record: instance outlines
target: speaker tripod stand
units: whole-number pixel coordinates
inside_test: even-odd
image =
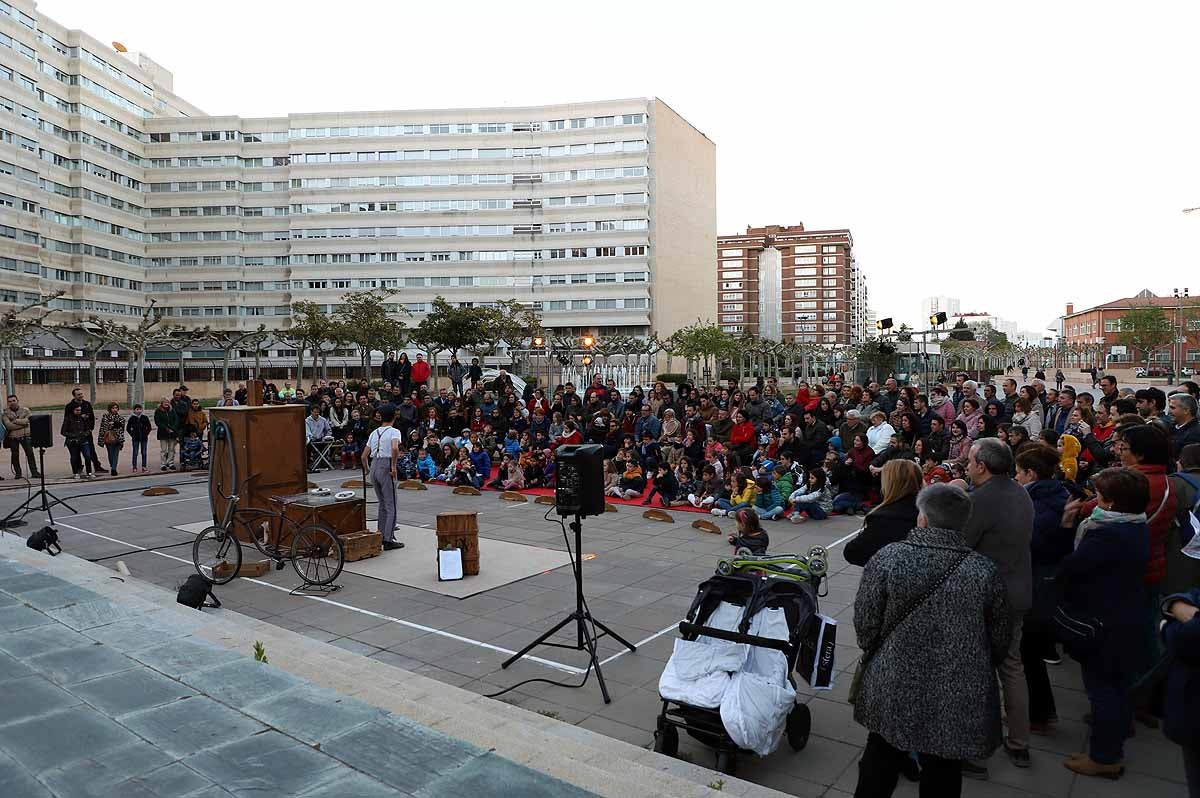
[[[61,504],[71,512],[76,513],[73,507],[64,500],[58,497],[46,488],[46,483],[44,459],[45,447],[39,447],[39,465],[40,487],[19,506],[12,511],[0,521],[0,529],[10,529],[24,525],[23,517],[32,512],[45,512],[51,525],[53,525],[52,507]]]
[[[575,555],[572,559],[576,593],[576,609],[562,620],[502,664],[505,669],[539,645],[589,652],[590,667],[595,671],[605,705],[611,701],[602,672],[597,648],[599,639],[607,635],[632,652],[636,652],[636,646],[627,641],[600,621],[593,618],[586,606],[583,593],[582,552],[581,536],[582,532],[581,516],[577,513],[570,525],[575,537]],[[551,637],[572,622],[576,623],[576,643],[570,644],[547,642]],[[594,633],[593,626],[601,630],[600,634]]]

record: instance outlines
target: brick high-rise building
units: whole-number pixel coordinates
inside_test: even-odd
[[[735,333],[748,332],[765,339],[797,341],[831,346],[846,345],[867,337],[867,283],[854,257],[852,236],[848,229],[807,231],[802,224],[788,226],[748,227],[744,234],[717,237],[717,320],[725,331]]]

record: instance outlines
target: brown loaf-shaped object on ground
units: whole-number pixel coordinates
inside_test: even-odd
[[[178,494],[178,490],[174,488],[165,486],[160,486],[158,487],[152,487],[143,491],[141,495],[149,497]]]
[[[428,489],[426,485],[418,480],[406,480],[399,483],[399,488],[406,490],[426,490]]]
[[[710,533],[718,534],[722,531],[716,524],[710,521],[701,519],[703,520],[697,520],[692,523],[692,527]]]
[[[348,480],[343,482],[341,486],[342,488],[351,489],[360,489],[365,487],[365,483],[361,480]]]
[[[472,486],[460,485],[453,489],[452,493],[458,495],[468,495],[477,496],[481,495],[480,491]]]
[[[437,546],[439,550],[446,549],[461,548],[463,553],[463,573],[467,576],[479,574],[480,563],[479,554],[477,513],[466,511],[450,511],[439,513],[436,517]]]
[[[500,497],[503,500],[513,502],[529,502],[526,496],[518,492],[512,491],[504,491]]]
[[[662,521],[674,523],[674,519],[670,514],[663,510],[655,509],[651,509],[646,511],[641,515],[648,520]]]
[[[535,503],[541,505],[552,505],[556,504],[555,496],[547,496],[543,495],[535,497]]]
[[[605,502],[605,513],[612,513],[619,512],[617,508],[613,503]]]

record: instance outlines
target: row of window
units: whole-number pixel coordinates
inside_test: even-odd
[[[587,232],[601,230],[601,222],[582,221],[571,223],[515,225],[465,225],[335,228],[308,228],[277,232],[290,233],[290,239],[359,238],[366,237],[455,237],[506,236],[536,233],[575,232]],[[648,228],[648,220],[644,219],[620,220],[622,230],[644,230]],[[198,240],[177,238],[181,233],[161,233],[161,235],[174,237],[161,240]],[[228,231],[244,235],[240,231]]]
[[[39,155],[40,159],[57,167],[72,171],[80,171],[115,183],[123,187],[138,191],[143,190],[143,183],[136,179],[83,159],[75,159],[60,155],[49,150],[41,149]]]
[[[81,283],[128,290],[143,291],[143,285],[141,281],[84,271],[75,271],[50,267],[42,267],[39,275],[45,279],[71,283]]]
[[[47,208],[41,208],[41,218],[48,222],[71,227],[84,227],[102,233],[123,237],[134,241],[143,242],[155,240],[144,232],[138,231],[113,223],[91,217],[66,214]]]
[[[164,306],[159,311],[161,316],[186,318],[209,317],[288,316],[292,312],[289,305],[269,306],[240,306]],[[648,299],[642,298],[572,300],[557,300],[531,304],[534,309],[546,312],[557,312],[599,310],[644,310],[648,308]],[[413,313],[428,313],[432,303],[387,303],[384,308],[389,312],[396,313],[403,311]],[[472,306],[486,306],[492,303],[457,303]],[[330,304],[326,312],[333,312],[339,306]],[[92,303],[96,305],[109,305],[109,303]]]
[[[291,178],[291,189],[353,188],[366,187],[416,187],[435,186],[533,184],[545,182],[556,182],[600,180],[645,177],[648,171],[646,166],[627,166],[613,168],[583,169],[541,173],[433,175],[378,175],[343,177]]]
[[[439,212],[531,209],[540,207],[597,206],[623,204],[644,204],[648,201],[645,191],[621,194],[583,195],[566,197],[528,198],[522,199],[428,200],[312,203],[291,204],[291,214],[298,214],[426,212],[435,213]]]
[[[645,123],[645,114],[638,113],[616,116],[590,117],[542,122],[423,123],[363,126],[294,128],[286,131],[248,132],[233,130],[151,132],[149,140],[153,143],[178,143],[224,141],[240,141],[246,143],[285,142],[291,139],[351,137],[388,137],[414,135],[496,134],[514,132],[530,132],[609,127],[625,125],[640,125]]]
[[[791,276],[799,277],[810,277],[819,275],[817,268],[802,268],[800,269],[795,269],[792,275],[784,278],[788,281]],[[745,272],[740,270],[723,270],[721,273],[721,279],[745,279]],[[839,268],[835,267],[824,267],[821,271],[822,276],[835,276],[839,274]]]
[[[97,138],[86,132],[69,130],[61,127],[43,118],[40,122],[40,126],[43,131],[69,142],[78,142],[90,145],[114,157],[122,159],[139,166],[146,167],[147,160],[134,153],[112,144],[102,139]],[[32,148],[26,147],[32,151]]]
[[[790,247],[780,247],[784,250],[791,249],[795,255],[814,254],[818,252],[818,245],[814,244],[808,244],[806,245],[794,245]],[[720,249],[720,257],[744,257],[744,250],[740,249]],[[828,254],[836,254],[841,252],[843,245],[820,245],[820,252]],[[787,257],[787,252],[782,253]]]
[[[639,271],[619,273],[586,273],[566,275],[513,275],[455,276],[450,275],[414,276],[391,278],[313,278],[291,280],[290,290],[309,290],[377,288],[417,288],[428,287],[441,288],[464,287],[527,287],[569,285],[633,283],[642,284],[648,282],[648,272]],[[259,290],[288,290],[288,282],[266,283],[284,288],[268,288]]]
[[[144,119],[154,117],[154,112],[132,101],[85,76],[62,71],[47,62],[41,61],[38,66],[43,73],[68,86],[79,86],[90,93],[116,106],[129,113]]]
[[[150,193],[171,192],[197,192],[230,191],[247,193],[258,192],[287,191],[289,184],[285,181],[245,182],[236,180],[219,180],[215,181],[184,181],[164,183],[151,183],[147,185]]]

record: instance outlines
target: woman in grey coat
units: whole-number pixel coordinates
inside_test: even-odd
[[[971,502],[964,490],[950,484],[933,484],[917,495],[918,525],[904,541],[883,547],[866,565],[856,597],[854,623],[864,664],[854,710],[855,720],[870,731],[861,763],[855,798],[890,796],[909,751],[917,752],[921,767],[921,797],[952,798],[961,794],[962,759],[986,759],[1002,742],[999,692],[994,670],[1007,651],[1010,633],[1005,583],[991,560],[967,547],[962,532],[970,518]]]

